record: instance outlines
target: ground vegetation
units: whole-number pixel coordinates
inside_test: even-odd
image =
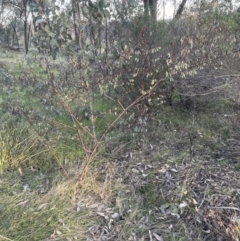
[[[240,239],[239,156],[239,31],[240,17],[236,6],[230,1],[203,1],[187,5],[185,0],[180,2],[172,19],[168,20],[154,18],[160,10],[155,1],[115,1],[111,3],[102,0],[94,1],[72,1],[60,7],[54,2],[50,3],[33,1],[13,2],[1,2],[1,16],[6,16],[6,11],[11,11],[8,21],[1,25],[0,74],[0,221],[0,240],[84,240],[93,241],[116,240],[157,241],[168,240],[223,240],[232,241]]]

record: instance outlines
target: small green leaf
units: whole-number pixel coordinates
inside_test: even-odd
[[[52,39],[50,42],[51,46],[58,46],[58,43],[56,39]]]

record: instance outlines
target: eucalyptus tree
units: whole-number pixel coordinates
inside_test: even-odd
[[[187,0],[182,0],[182,1],[179,6],[175,16],[175,18],[179,18],[181,15],[187,2]]]
[[[28,53],[29,47],[30,36],[31,26],[31,15],[30,6],[34,0],[5,0],[7,1],[2,1],[2,7],[1,14],[3,14],[4,10],[7,11],[11,11],[11,15],[13,20],[15,17],[15,24],[13,25],[15,34],[16,36],[16,25],[17,17],[23,23],[24,35],[24,44],[25,52]]]
[[[157,0],[143,0],[144,4],[144,10],[145,14],[148,18],[150,15],[155,22],[157,18]]]

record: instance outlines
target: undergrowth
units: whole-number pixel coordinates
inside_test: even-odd
[[[7,170],[1,174],[0,193],[1,206],[0,213],[1,222],[0,229],[0,237],[4,240],[95,240],[107,238],[111,240],[147,240],[151,237],[166,240],[212,240],[220,234],[226,237],[238,237],[238,227],[235,221],[229,221],[214,207],[219,205],[218,200],[224,202],[224,206],[228,207],[233,200],[236,208],[239,201],[226,198],[235,192],[227,179],[233,177],[231,185],[237,185],[237,173],[233,172],[236,164],[230,164],[230,160],[218,162],[215,155],[222,147],[226,124],[226,120],[219,118],[220,113],[212,107],[211,115],[205,112],[197,114],[195,124],[191,112],[187,111],[183,113],[173,107],[161,107],[161,113],[154,121],[150,117],[144,128],[151,130],[153,123],[157,126],[154,132],[148,132],[143,135],[135,134],[135,138],[128,134],[128,140],[114,138],[112,142],[107,142],[103,152],[99,154],[91,166],[84,182],[80,184],[79,179],[82,168],[81,161],[81,154],[67,156],[64,150],[59,156],[63,161],[67,176],[62,169],[55,166],[40,169],[25,165],[21,173]],[[221,227],[211,227],[211,221],[212,217],[226,224]],[[218,181],[216,173],[222,173],[221,181],[226,187],[218,190]],[[232,220],[234,213],[227,209],[224,214]],[[233,134],[230,130],[225,139],[230,139]],[[215,123],[218,127],[218,133],[214,125],[210,123]],[[69,153],[76,152],[70,148]],[[128,129],[122,135],[127,135]]]
[[[239,164],[239,115],[237,89],[237,84],[226,82],[220,75],[214,80],[211,75],[219,75],[218,71],[209,72],[208,68],[219,67],[219,71],[224,71],[217,59],[223,54],[221,42],[227,43],[230,37],[223,31],[212,25],[215,21],[203,22],[197,31],[184,25],[173,26],[171,32],[167,23],[153,31],[156,25],[149,23],[149,28],[136,21],[131,37],[118,44],[116,39],[128,31],[116,21],[112,27],[120,30],[110,34],[113,39],[110,51],[95,51],[99,46],[83,46],[81,54],[73,50],[67,58],[54,61],[48,57],[35,54],[31,54],[23,57],[12,53],[0,53],[4,62],[0,67],[1,94],[0,155],[0,240],[85,240],[89,241],[122,240],[136,241],[155,240],[181,241],[186,240],[239,240],[239,180],[238,176]],[[214,42],[211,52],[206,58],[205,54],[208,49],[207,41]],[[93,45],[96,41],[94,33],[92,37],[80,35],[82,42],[89,37]],[[172,42],[170,35],[175,31],[181,31]],[[235,49],[232,41],[228,49]],[[203,13],[212,20],[214,16]],[[206,34],[210,26],[212,31]]]

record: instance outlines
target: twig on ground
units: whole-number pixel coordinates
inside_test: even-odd
[[[0,238],[4,239],[2,240],[14,241],[14,240],[8,238],[1,235],[0,234]]]

